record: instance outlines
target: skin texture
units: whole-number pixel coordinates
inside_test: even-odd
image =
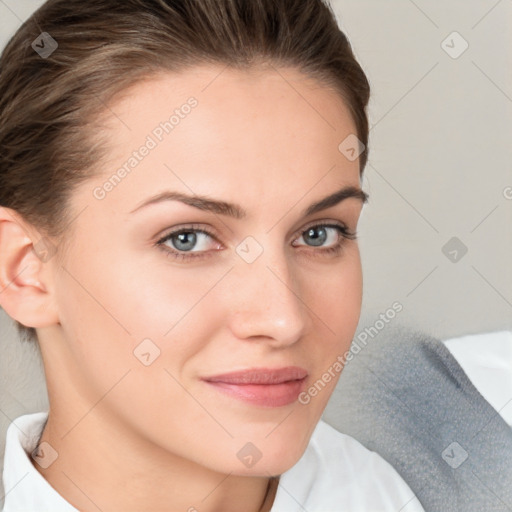
[[[41,236],[12,211],[0,209],[2,307],[15,319],[37,328],[50,398],[50,416],[41,439],[57,450],[59,457],[46,469],[34,465],[61,495],[80,510],[159,510],[240,511],[259,511],[270,476],[282,474],[300,459],[338,379],[334,378],[306,406],[299,403],[276,407],[255,406],[225,395],[202,381],[202,377],[255,367],[278,368],[294,364],[308,370],[308,388],[349,348],[360,314],[362,287],[361,266],[357,240],[343,239],[335,228],[327,228],[327,239],[319,248],[303,233],[313,223],[338,222],[355,232],[363,202],[355,197],[305,218],[304,208],[345,186],[360,187],[359,162],[346,159],[337,146],[356,129],[340,95],[292,69],[263,68],[242,72],[215,66],[201,66],[179,74],[162,74],[134,85],[111,105],[103,122],[110,146],[108,160],[101,164],[102,174],[76,189],[71,206],[75,219],[69,231],[66,254],[42,262],[31,249]],[[92,194],[142,145],[156,126],[193,95],[199,104],[102,200]],[[208,212],[174,201],[161,202],[131,213],[143,200],[166,190],[193,193],[240,204],[249,214],[243,220]],[[213,232],[216,239],[201,234],[193,251],[203,251],[209,255],[190,262],[174,259],[155,243],[169,232],[194,223]],[[245,237],[253,237],[264,251],[250,265],[235,251]],[[145,338],[160,349],[160,356],[146,367],[133,353]],[[260,461],[248,468],[236,454],[250,441],[261,453]],[[340,254],[321,254],[342,239]]]

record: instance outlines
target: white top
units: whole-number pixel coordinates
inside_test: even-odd
[[[512,427],[512,331],[501,331],[489,333],[472,335],[449,339],[444,342],[445,345],[460,365],[472,383],[480,393],[502,417],[508,425]]]
[[[368,450],[353,438],[339,432],[321,420],[317,425],[302,457],[294,466],[281,475],[271,512],[334,512],[338,511],[349,512],[371,511],[376,512],[424,512],[415,495],[394,469],[377,454]],[[19,416],[7,429],[3,478],[6,496],[3,512],[79,512],[60,495],[34,467],[29,456],[35,448],[47,417],[46,411]]]

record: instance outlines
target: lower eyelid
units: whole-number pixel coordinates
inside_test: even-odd
[[[168,234],[163,237],[155,244],[170,255],[174,256],[178,259],[184,259],[205,258],[212,255],[213,252],[217,252],[219,249],[203,251],[182,251],[165,245],[172,237],[185,232],[191,232],[203,234],[220,244],[214,234],[207,231],[203,228],[197,228],[192,227],[188,228],[182,228]],[[334,244],[326,247],[320,246],[315,251],[319,253],[326,253],[330,251],[334,251],[344,245],[344,242],[349,239],[357,239],[356,233],[351,231],[344,225],[319,223],[311,225],[307,227],[300,232],[299,238],[303,236],[307,231],[313,228],[321,228],[334,229],[340,236],[338,241]],[[300,244],[301,247],[308,247],[315,250],[315,246],[309,246],[305,244]]]

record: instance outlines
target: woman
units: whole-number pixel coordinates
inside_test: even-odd
[[[356,238],[357,222],[367,195],[359,188],[368,153],[368,83],[329,7],[319,0],[139,0],[90,2],[50,0],[23,25],[2,54],[0,81],[0,197],[1,305],[23,331],[41,346],[51,411],[22,416],[8,428],[4,472],[5,510],[192,511],[422,511],[411,490],[384,460],[320,420],[338,378],[359,319],[362,288],[361,265]]]

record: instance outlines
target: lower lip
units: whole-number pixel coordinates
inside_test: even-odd
[[[243,401],[256,405],[268,407],[278,407],[288,405],[296,401],[303,388],[306,378],[299,380],[290,381],[278,384],[266,385],[268,384],[246,384],[242,385],[205,381],[206,382],[220,391]]]

